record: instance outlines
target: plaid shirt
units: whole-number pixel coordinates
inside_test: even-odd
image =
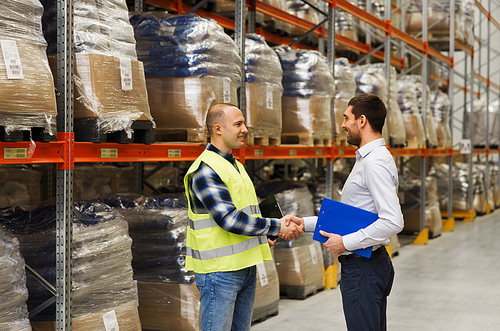
[[[210,166],[203,162],[195,173],[189,178],[190,202],[194,212],[198,214],[205,214],[209,213],[218,225],[226,231],[247,236],[274,235],[278,235],[281,225],[280,220],[275,219],[251,216],[237,209],[233,203],[227,186]],[[237,168],[234,156],[221,151],[208,142],[207,149],[216,153],[232,164]]]

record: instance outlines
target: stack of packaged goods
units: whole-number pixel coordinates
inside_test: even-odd
[[[462,0],[461,4],[462,8],[461,12],[463,13],[462,21],[459,26],[463,26],[463,41],[468,47],[472,49],[474,48],[475,38],[473,30],[474,24],[474,19],[476,7],[476,4],[474,0]],[[460,2],[456,2],[456,4],[460,5]]]
[[[487,195],[486,202],[489,206],[489,210],[491,211],[495,210],[498,205],[499,205],[498,200],[498,184],[497,186],[498,178],[498,165],[491,161],[490,161],[488,165],[488,181],[486,181],[486,171],[487,171],[485,163],[476,163],[476,165],[483,175],[484,181],[485,179],[484,185],[486,191],[487,189]]]
[[[375,1],[368,1],[371,7],[367,9],[367,0],[350,0],[349,2],[353,3],[363,10],[372,14],[377,18],[381,20],[385,20],[385,5],[383,1],[373,0]],[[358,33],[360,42],[366,43],[366,34],[365,30],[367,29],[367,24],[364,20],[359,20],[359,29]],[[376,34],[378,33],[378,29],[372,29],[371,31]],[[375,42],[371,44],[378,44]],[[383,39],[383,36],[380,37]]]
[[[116,329],[135,331],[141,330],[131,264],[132,257],[131,248],[132,241],[128,234],[128,225],[119,214],[106,205],[98,203],[79,202],[74,204],[72,254],[72,320],[73,330],[103,330],[115,325]],[[29,266],[53,285],[56,281],[56,211],[54,206],[45,206],[29,211],[18,208],[4,208],[0,214],[0,222],[19,239],[21,252]],[[28,277],[27,285],[29,292],[28,306],[31,311],[50,298],[51,294],[39,283]],[[54,330],[56,313],[54,304],[31,319],[34,330]]]
[[[325,288],[325,272],[322,249],[320,244],[312,239],[312,234],[306,234],[304,233],[297,238],[292,240],[286,240],[278,239],[274,249],[274,256],[278,273],[280,291],[281,295],[285,296],[291,299],[304,299],[308,296],[317,292]],[[284,214],[293,214],[301,217],[314,215],[313,197],[306,183],[287,181],[280,182],[267,182],[262,184],[257,187],[258,196],[264,198],[272,194],[274,194]]]
[[[15,205],[28,206],[33,206],[37,205],[41,202],[42,192],[42,171],[40,167],[35,165],[22,165],[18,166],[12,165],[5,165],[0,167],[0,206],[11,206]]]
[[[355,42],[359,41],[358,40],[358,35],[355,23],[354,22],[354,18],[351,14],[341,10],[337,8],[335,19],[335,33],[339,35],[347,38]],[[337,42],[335,45],[335,51],[337,55],[347,57],[349,60],[353,61],[357,60],[360,52]]]
[[[450,0],[430,0],[426,9],[428,12],[428,26],[430,27],[428,31],[429,34],[428,39],[430,40],[434,38],[449,38],[450,32]],[[422,0],[412,0],[407,10],[406,21],[406,31],[410,34],[414,35],[422,32]],[[464,5],[462,0],[455,0],[455,39],[465,43],[464,35],[465,26],[463,6]],[[449,47],[449,43],[441,43],[436,46],[443,45],[446,49]]]
[[[274,49],[279,56],[283,72],[283,79],[282,83],[284,89],[282,101],[282,142],[290,143],[297,142],[302,145],[312,146],[316,145],[331,146],[331,102],[334,95],[334,81],[325,57],[317,51],[291,49],[287,46],[279,46]]]
[[[380,97],[385,104],[388,110],[388,120],[389,126],[384,125],[382,134],[386,141],[393,147],[404,147],[407,135],[404,129],[404,118],[400,108],[396,101],[397,97],[397,89],[396,80],[397,74],[395,68],[391,66],[390,69],[389,95],[388,96],[387,83],[385,76],[385,64],[368,64],[362,66],[354,67],[353,71],[356,83],[356,95],[364,93],[371,93]]]
[[[334,73],[335,83],[334,114],[335,118],[334,123],[335,126],[334,133],[335,144],[339,146],[343,145],[347,145],[346,140],[347,138],[345,130],[341,126],[344,120],[343,114],[347,108],[350,99],[355,96],[356,88],[356,84],[350,64],[346,58],[339,58],[335,60]]]
[[[206,114],[212,105],[219,103],[238,105],[237,90],[242,81],[242,63],[237,46],[234,42],[215,21],[192,15],[155,15],[151,13],[144,13],[133,17],[136,37],[139,42],[137,47],[139,58],[144,62],[151,112],[156,121],[158,130],[181,130],[187,133],[187,140],[194,142],[206,142],[207,136],[205,125]]]
[[[143,64],[137,60],[133,28],[128,19],[128,10],[125,0],[74,0],[74,49],[75,53],[74,68],[75,98],[74,107],[75,129],[75,140],[99,142],[108,141],[150,143],[154,141],[154,123],[149,110]],[[49,44],[48,52],[54,74],[56,78],[57,26],[57,0],[42,0],[45,8],[43,24],[45,35]]]
[[[452,169],[453,186],[452,207],[453,211],[462,212],[470,212],[468,195],[469,181],[469,164],[467,163],[455,162]],[[474,163],[473,166],[472,177],[473,193],[471,205],[478,215],[486,214],[486,202],[484,188],[484,175]],[[428,174],[437,178],[438,188],[438,196],[442,211],[447,211],[448,205],[448,174],[449,168],[447,164],[434,164]]]
[[[289,13],[314,24],[319,24],[321,20],[317,11],[313,8],[304,2],[300,0],[286,0],[287,5],[286,10]],[[308,32],[305,29],[292,25],[290,34],[293,36],[300,36]],[[302,41],[310,44],[314,46],[317,45],[318,40],[318,36],[315,34],[311,34],[305,39]],[[319,4],[319,0],[313,0],[308,3],[310,3],[317,8]]]
[[[274,51],[268,46],[264,38],[256,34],[247,34],[245,44],[245,64],[246,98],[246,125],[249,131],[246,138],[247,145],[279,145],[282,126],[282,112],[281,101],[283,92],[282,81],[282,68],[278,57]]]
[[[32,331],[28,316],[28,311],[26,303],[28,296],[28,291],[26,287],[25,262],[19,251],[19,240],[7,232],[2,228],[0,228],[0,295],[2,299],[0,306],[2,313],[0,316],[0,330],[11,331]]]
[[[272,16],[267,14],[263,14],[263,24],[265,29],[274,33],[285,35],[291,35],[292,31],[292,25],[286,22],[280,20]],[[274,7],[283,11],[288,11],[288,5],[287,0],[263,0],[263,2],[269,4]],[[257,11],[256,13],[258,16],[260,12]]]
[[[86,163],[81,164],[77,162],[73,176],[73,197],[74,201],[84,200],[87,201],[93,200],[102,195],[107,195],[120,192],[130,192],[134,191],[135,186],[134,175],[134,169],[132,165],[122,166],[117,166],[116,164]]]
[[[498,146],[499,132],[498,117],[499,105],[498,101],[490,103],[489,107],[486,106],[486,99],[482,99],[475,99],[472,106],[473,110],[472,116],[473,120],[473,127],[472,136],[469,134],[470,130],[470,105],[468,102],[464,112],[463,131],[463,139],[472,139],[472,143],[474,147],[483,148],[486,146],[486,135],[489,135],[488,146]],[[488,114],[488,130],[485,130],[486,124],[486,118]]]
[[[0,3],[0,46],[2,53],[0,57],[0,98],[2,102],[0,106],[0,140],[5,141],[39,140],[46,141],[55,139],[57,109],[54,85],[46,53],[47,44],[42,33],[42,20],[43,8],[39,0],[13,0]]]
[[[401,192],[404,192],[404,197],[400,202],[405,221],[404,228],[405,232],[420,232],[420,210],[419,203],[421,180],[419,179],[401,179],[399,188]],[[425,180],[425,216],[424,227],[429,229],[429,236],[432,238],[439,236],[442,232],[442,221],[440,207],[438,197],[438,186],[436,177],[427,176]]]
[[[421,102],[418,95],[419,87],[417,86],[416,79],[408,76],[399,76],[397,82],[398,95],[397,100],[403,116],[404,126],[406,133],[407,146],[410,148],[426,148],[426,134],[424,130],[421,108]],[[436,146],[437,144],[437,139],[436,132],[433,125],[431,132],[434,132]],[[428,123],[428,117],[433,117],[431,115],[426,117],[427,123]],[[426,131],[429,132],[428,124],[426,127]]]
[[[142,327],[149,330],[165,330],[176,331],[181,330],[196,331],[200,330],[199,321],[200,315],[199,292],[195,284],[194,272],[185,270],[186,236],[188,217],[186,196],[182,193],[148,198],[132,194],[112,196],[103,200],[122,214],[129,225],[129,233],[133,240],[132,247],[134,278],[138,283],[139,311]]]
[[[433,114],[437,139],[437,148],[452,148],[452,137],[451,133],[449,120],[451,103],[450,102],[448,95],[440,91],[432,91],[429,97],[430,101],[430,107]],[[498,138],[495,140],[498,141]]]

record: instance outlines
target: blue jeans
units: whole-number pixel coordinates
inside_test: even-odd
[[[255,300],[256,286],[256,267],[254,266],[242,270],[229,272],[219,272],[204,274],[195,273],[196,284],[200,292],[201,314],[201,325],[202,331],[246,331],[250,330],[252,314]]]
[[[387,298],[391,290],[394,278],[394,269],[387,251],[373,256],[369,259],[362,257],[356,258],[352,258],[342,263],[341,268],[341,276],[340,285],[342,296],[344,314],[348,330],[359,331],[385,331],[387,328],[386,318]]]

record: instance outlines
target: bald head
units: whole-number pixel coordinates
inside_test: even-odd
[[[209,133],[212,137],[215,133],[213,132],[215,124],[219,124],[225,127],[225,119],[226,121],[225,114],[226,116],[225,110],[229,108],[235,108],[235,106],[227,104],[217,104],[213,106],[212,106],[208,112],[207,114],[206,121],[206,125]]]

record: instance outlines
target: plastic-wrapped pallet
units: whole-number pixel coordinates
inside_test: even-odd
[[[474,48],[475,40],[473,30],[474,24],[474,20],[476,5],[474,0],[462,0],[461,4],[462,8],[461,12],[463,13],[462,21],[459,26],[463,26],[464,35],[463,40],[465,44],[469,46],[470,49]]]
[[[484,186],[487,190],[487,196],[486,203],[489,204],[489,211],[493,211],[498,203],[495,199],[495,191],[498,191],[498,187],[497,185],[498,177],[494,174],[498,172],[498,167],[494,162],[489,162],[488,167],[488,183],[486,180],[486,167],[485,163],[476,163],[476,165],[483,175],[484,181]]]
[[[298,140],[299,144],[308,146],[319,145],[329,146],[331,141],[331,101],[334,96],[334,81],[325,57],[317,51],[292,49],[287,46],[279,46],[274,49],[279,56],[283,72],[283,79],[282,83],[284,89],[282,103],[282,143],[289,138]]]
[[[181,15],[177,16],[165,14],[144,13],[132,16],[136,37],[139,42],[137,47],[139,59],[144,60],[147,85],[151,111],[159,130],[187,130],[188,141],[206,141],[205,117],[210,107],[217,103],[225,103],[237,105],[237,90],[242,80],[242,62],[236,44],[215,21],[198,17],[197,15]]]
[[[385,18],[385,5],[384,1],[380,1],[376,0],[372,1],[370,0],[371,8],[367,8],[367,0],[350,0],[350,2],[356,5],[362,9],[372,14],[379,19],[384,20]],[[359,20],[359,26],[360,24],[359,33],[359,38],[361,42],[366,42],[366,34],[363,29],[367,29],[367,24],[364,20]],[[377,29],[372,29],[372,33],[378,33]]]
[[[310,22],[316,25],[320,23],[320,18],[318,12],[307,4],[299,0],[286,0],[286,6],[285,11],[292,15]],[[292,24],[290,34],[293,36],[301,36],[308,31]],[[312,40],[308,38],[315,38],[311,41],[317,42],[317,38],[315,34],[308,36],[306,40]],[[314,0],[309,2],[314,6],[318,7],[319,0]]]
[[[74,0],[74,48],[75,54],[74,67],[75,99],[74,106],[75,128],[75,139],[98,142],[106,138],[91,136],[90,126],[103,135],[123,131],[129,141],[138,138],[133,136],[135,130],[144,129],[139,123],[146,123],[146,128],[154,128],[154,123],[149,109],[143,64],[137,60],[133,28],[128,19],[128,10],[125,0]],[[48,51],[54,76],[56,78],[57,26],[57,0],[42,0],[45,8],[44,19],[44,32],[49,44]],[[140,142],[152,142],[150,139]]]
[[[277,268],[274,260],[261,263],[256,266],[257,274],[257,279],[256,294],[252,318],[252,322],[255,322],[263,320],[270,316],[274,316],[278,314],[279,310],[280,289]],[[272,252],[275,250],[271,247]]]
[[[404,179],[400,181],[400,186],[399,190],[404,193],[404,198],[401,202],[403,215],[405,220],[404,231],[409,232],[420,231],[420,208],[418,202],[418,198],[420,195],[421,179],[414,179],[404,180]],[[430,237],[433,238],[442,234],[442,221],[437,190],[437,178],[428,175],[425,180],[425,216],[424,227],[428,228]]]
[[[128,234],[128,225],[117,212],[106,205],[98,203],[76,202],[74,206],[72,253],[72,300],[73,304],[72,315],[73,330],[101,330],[105,328],[103,316],[108,313],[115,316],[120,330],[141,331],[141,326],[137,309],[136,292],[133,281],[131,245],[132,241]],[[56,237],[55,206],[46,206],[29,211],[22,210],[18,208],[4,209],[0,211],[0,222],[17,236],[20,242],[20,249],[27,263],[45,279],[54,284],[56,276],[56,246],[55,241]],[[50,298],[51,294],[47,292],[43,286],[29,278],[27,284],[29,292],[28,306],[30,311]],[[50,330],[54,327],[55,307],[51,306],[32,318],[32,325],[37,330]]]
[[[440,38],[445,37],[449,38],[450,30],[450,0],[430,0],[427,7],[428,15],[428,24],[430,27],[428,31],[430,35],[429,39],[436,37]],[[407,10],[406,21],[406,31],[410,34],[419,34],[422,30],[422,0],[412,0]],[[461,0],[455,0],[455,39],[464,42],[464,31],[465,27],[464,22],[464,18],[463,5]]]
[[[335,24],[335,33],[356,42],[358,41],[358,35],[356,26],[354,22],[354,18],[351,14],[339,9],[336,9]],[[359,51],[339,43],[335,43],[335,52],[341,56],[345,56],[352,60],[356,60],[359,55]]]
[[[282,112],[281,101],[283,92],[282,81],[282,68],[278,57],[274,51],[268,46],[264,38],[256,34],[247,34],[245,42],[245,59],[246,103],[246,125],[249,131],[246,138],[247,145],[279,145],[282,126]]]
[[[442,148],[452,148],[452,139],[449,120],[451,103],[450,102],[448,95],[440,91],[432,91],[429,97],[430,99],[430,105],[434,118],[437,140],[437,147]],[[498,141],[498,138],[495,140]]]
[[[119,194],[102,200],[118,210],[129,224],[129,233],[133,240],[132,247],[134,278],[138,282],[139,312],[143,328],[150,330],[165,330],[178,331],[183,330],[196,331],[200,330],[199,321],[200,308],[199,301],[199,292],[195,285],[194,272],[185,270],[186,239],[187,221],[187,203],[185,194],[177,194],[152,197],[147,197],[131,194]]]
[[[120,192],[132,192],[134,189],[134,169],[132,166],[120,167],[110,164],[101,164],[95,163],[93,164],[75,164],[75,170],[73,174],[73,180],[74,184],[73,189],[73,195],[74,201],[85,200],[93,200],[102,195],[107,195]]]
[[[30,206],[38,205],[41,201],[42,191],[41,186],[42,188],[42,171],[36,166],[18,165],[5,165],[0,167],[0,206],[13,206],[15,205]]]
[[[46,140],[50,137],[54,137],[56,130],[56,117],[57,113],[53,79],[45,52],[47,45],[43,36],[41,23],[43,8],[39,0],[11,0],[0,3],[0,48],[2,52],[0,56],[0,97],[2,101],[0,107],[0,133],[4,140],[15,139],[11,135],[13,131],[29,131],[35,128],[39,128],[41,134],[46,136],[42,140]],[[18,140],[24,140],[22,136]],[[33,139],[39,139],[36,135]]]
[[[353,71],[357,86],[356,89],[356,95],[364,93],[371,93],[379,96],[388,108],[388,114],[389,128],[385,124],[383,130],[382,135],[391,146],[400,147],[404,146],[406,141],[406,133],[404,129],[404,119],[400,109],[396,101],[397,86],[396,79],[397,73],[394,67],[390,66],[390,86],[389,97],[387,94],[387,82],[385,78],[385,64],[368,64],[363,66],[353,67]],[[390,137],[387,140],[387,130],[388,128]]]
[[[0,330],[11,331],[32,331],[28,317],[28,310],[26,305],[26,301],[28,297],[28,291],[26,287],[25,262],[19,251],[19,241],[13,236],[0,227],[0,295],[2,298],[0,305],[1,312],[0,317]]]
[[[297,299],[304,299],[309,295],[324,288],[325,284],[323,255],[320,244],[312,239],[312,234],[304,234],[295,239],[291,240],[286,240],[278,239],[274,249],[274,254],[280,285],[280,293],[288,298]],[[276,181],[260,184],[256,189],[259,197],[264,198],[271,194],[274,194],[284,214],[293,214],[301,217],[314,215],[313,205],[312,203],[313,197],[305,183],[289,181]]]
[[[347,138],[345,130],[341,126],[344,119],[343,114],[347,108],[350,99],[355,96],[356,84],[350,64],[346,58],[339,58],[335,60],[334,72],[335,84],[334,111],[335,120],[334,122],[335,126],[334,133],[335,143],[338,145],[343,145],[343,141],[346,141]]]
[[[470,115],[470,103],[467,103],[464,113],[463,130],[463,139],[472,139],[473,146],[478,147],[484,147],[486,144],[486,117],[488,111],[488,122],[489,146],[498,146],[499,133],[498,124],[499,101],[491,102],[489,107],[486,106],[486,99],[483,98],[478,100],[476,98],[473,102],[473,131],[472,138],[469,133],[470,129],[469,121]]]

